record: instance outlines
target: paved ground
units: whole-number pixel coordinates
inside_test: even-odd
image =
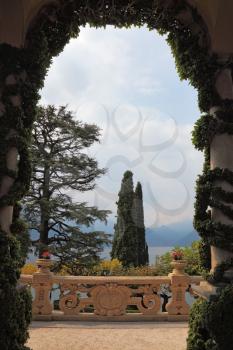
[[[28,343],[32,350],[121,350],[141,350],[145,349],[154,350],[185,350],[188,327],[187,323],[104,323],[90,322],[86,323],[82,322],[34,322],[31,327],[30,332],[30,339]]]

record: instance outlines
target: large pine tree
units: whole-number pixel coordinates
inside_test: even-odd
[[[91,206],[84,202],[79,202],[73,199],[75,194],[94,189],[96,179],[105,173],[105,169],[99,169],[97,161],[85,153],[86,149],[99,140],[100,135],[99,128],[93,124],[85,124],[75,119],[74,115],[64,107],[56,108],[52,105],[46,108],[38,107],[37,118],[33,131],[33,144],[31,149],[33,170],[31,188],[24,201],[24,213],[32,229],[38,234],[38,238],[33,242],[39,246],[39,250],[50,249],[54,255],[58,257],[58,261],[70,269],[74,274],[77,267],[81,268],[95,263],[98,259],[98,254],[108,241],[108,236],[103,232],[95,231],[89,232],[84,228],[93,225],[96,220],[105,221],[108,212]]]
[[[148,249],[145,240],[145,235],[144,218],[142,198],[142,191],[141,184],[138,184],[134,193],[133,180],[133,173],[130,171],[126,171],[123,177],[119,194],[119,198],[117,204],[117,221],[114,227],[114,236],[111,257],[119,259],[126,268],[131,265],[136,266],[144,265],[148,263]]]

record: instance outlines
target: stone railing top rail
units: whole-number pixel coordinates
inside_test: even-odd
[[[53,279],[55,283],[64,282],[68,282],[91,283],[99,284],[112,283],[132,284],[134,283],[138,284],[153,283],[161,284],[170,282],[170,278],[167,276],[54,276]]]
[[[139,284],[152,283],[157,282],[155,283],[161,284],[170,283],[171,279],[169,276],[70,276],[52,275],[52,279],[54,283],[60,283],[65,281],[69,282],[90,283],[90,284],[94,283],[96,284],[101,283],[119,283],[130,284],[134,283]],[[21,274],[20,279],[21,283],[30,283],[33,279],[33,275],[29,275]],[[189,276],[191,284],[198,284],[205,279],[201,276]]]

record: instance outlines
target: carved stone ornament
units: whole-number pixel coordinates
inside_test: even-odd
[[[107,316],[119,316],[125,314],[126,308],[130,301],[131,291],[128,287],[124,286],[119,286],[113,283],[105,285],[101,285],[94,288],[91,293],[94,303],[95,313],[96,315]]]

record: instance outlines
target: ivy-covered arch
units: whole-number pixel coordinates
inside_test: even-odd
[[[1,162],[0,175],[2,179],[10,178],[8,187],[0,197],[0,208],[13,205],[21,198],[29,186],[30,176],[30,165],[27,145],[30,141],[30,133],[35,115],[35,109],[39,96],[38,91],[43,85],[44,79],[53,57],[60,53],[70,38],[78,36],[80,26],[88,24],[95,27],[105,26],[109,24],[119,27],[140,26],[146,25],[149,30],[156,30],[160,33],[168,35],[167,40],[171,47],[181,79],[188,79],[193,86],[198,90],[200,110],[207,112],[212,105],[220,105],[222,101],[215,88],[215,78],[222,66],[222,62],[218,62],[217,56],[211,52],[208,32],[202,19],[195,10],[183,0],[165,2],[156,0],[119,1],[109,0],[92,1],[60,0],[43,7],[28,28],[24,48],[16,48],[3,43],[0,47],[1,63],[3,68],[0,76],[2,88],[1,103],[2,108],[0,112],[4,126],[0,132],[2,146],[0,150],[0,158]],[[7,152],[15,146],[20,155],[18,167],[7,166]],[[1,208],[0,210],[0,223],[3,231],[9,231],[1,217]]]
[[[2,63],[5,67],[11,56],[12,62],[1,79],[6,82],[10,75],[13,75],[11,84],[6,84],[3,94],[7,107],[4,115],[7,116],[2,130],[1,139],[6,138],[7,133],[6,129],[10,129],[10,120],[8,116],[12,115],[12,121],[14,125],[17,117],[19,127],[17,132],[20,143],[18,149],[21,155],[18,172],[10,172],[6,165],[1,171],[2,177],[10,175],[14,183],[9,192],[0,199],[0,207],[7,205],[12,205],[23,196],[29,185],[30,175],[29,155],[27,153],[27,144],[30,140],[30,132],[35,114],[35,108],[39,97],[38,92],[43,85],[44,79],[53,57],[60,53],[70,38],[78,36],[80,26],[90,25],[96,27],[102,27],[110,24],[118,27],[147,26],[149,30],[156,30],[162,34],[167,34],[167,40],[172,49],[180,79],[187,79],[198,91],[200,110],[207,114],[203,117],[204,123],[198,122],[198,128],[193,135],[194,144],[201,150],[206,149],[205,173],[210,168],[209,149],[211,139],[205,136],[208,128],[213,138],[215,134],[230,132],[230,122],[224,122],[226,127],[212,128],[213,123],[219,123],[220,112],[209,127],[206,123],[210,111],[214,105],[225,109],[221,114],[228,115],[231,108],[231,102],[219,95],[216,86],[216,81],[221,71],[232,67],[231,60],[220,60],[218,56],[211,51],[211,43],[205,23],[195,9],[184,0],[174,0],[166,1],[152,0],[122,1],[106,0],[94,1],[60,0],[43,7],[29,26],[26,35],[24,48],[18,49],[5,45],[0,48],[3,57]],[[210,191],[202,186],[201,181],[207,182],[207,178],[200,177],[198,181],[195,221],[195,226],[208,245],[215,245],[233,252],[232,236],[228,234],[231,228],[225,225],[212,223],[210,215],[207,210],[209,204],[216,207],[225,212],[228,210],[219,201],[210,199]],[[12,106],[12,94],[18,95],[23,104]],[[0,153],[3,164],[6,151],[6,141]],[[227,182],[226,176],[217,170],[220,178]],[[211,170],[211,183],[215,182],[216,178]],[[9,148],[15,136],[7,140]],[[218,199],[221,193],[223,199],[224,193],[218,189]],[[200,147],[201,142],[205,142],[205,146]],[[223,239],[223,229],[226,234]],[[228,216],[233,214],[227,213]]]
[[[232,185],[233,174],[230,170],[217,168],[210,170],[210,143],[215,135],[228,133],[232,134],[232,101],[219,91],[217,81],[222,72],[233,69],[231,59],[221,59],[212,51],[208,31],[202,18],[193,7],[183,0],[56,0],[43,7],[28,27],[23,48],[18,48],[5,44],[0,44],[0,115],[1,119],[0,140],[0,232],[0,269],[1,288],[4,292],[0,297],[0,315],[4,314],[4,325],[0,331],[0,346],[2,350],[24,349],[27,322],[23,314],[19,325],[10,326],[12,320],[18,312],[19,302],[27,309],[28,302],[16,289],[19,268],[21,264],[18,243],[11,233],[20,235],[25,228],[15,214],[14,221],[11,225],[12,210],[27,191],[30,181],[30,155],[28,151],[37,102],[39,98],[39,90],[43,85],[44,79],[53,57],[60,53],[70,38],[78,36],[80,27],[88,24],[95,27],[110,25],[118,27],[147,26],[149,30],[156,30],[162,34],[166,34],[174,56],[180,78],[187,79],[198,91],[200,110],[206,114],[199,122],[193,136],[196,147],[205,151],[206,157],[203,176],[198,180],[195,225],[207,245],[213,245],[233,253],[233,245],[232,226],[213,222],[207,210],[209,206],[217,208],[233,221],[233,210],[222,202],[233,204],[232,194],[222,190],[221,186],[216,186],[216,181],[224,181]],[[6,313],[1,311],[4,296],[4,305],[11,304]],[[218,111],[209,116],[209,110],[216,106]],[[5,331],[10,327],[11,335]]]

